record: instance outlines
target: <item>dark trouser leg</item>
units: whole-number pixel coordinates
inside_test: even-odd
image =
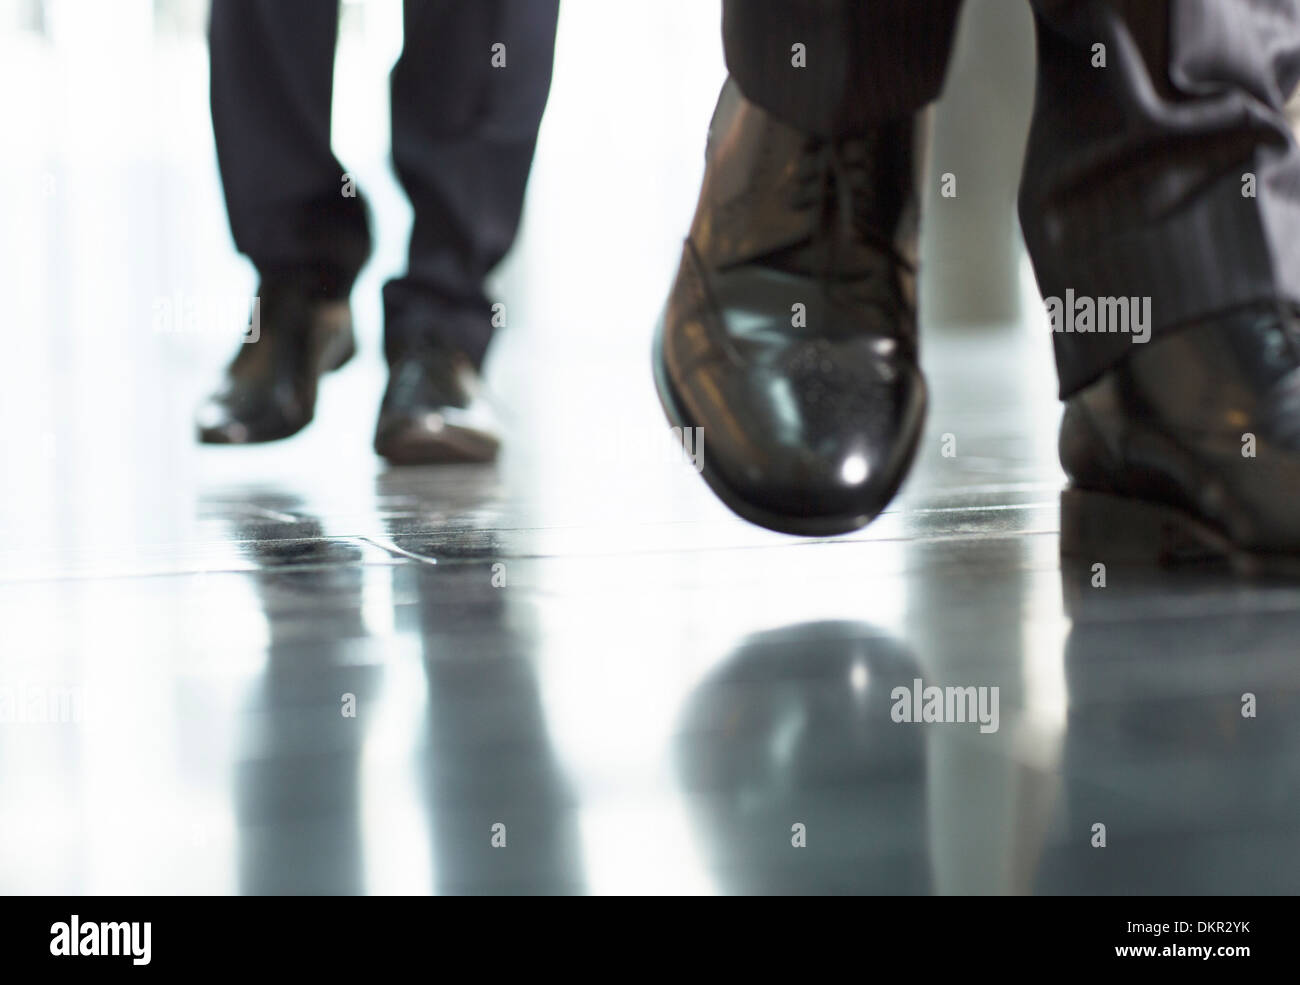
[[[824,137],[855,134],[879,123],[911,115],[936,98],[941,89],[961,0],[799,0],[793,3],[768,0],[723,0],[723,37],[728,69],[747,98],[791,126]],[[793,45],[802,44],[807,67],[795,67]]]
[[[213,0],[210,23],[211,107],[220,169],[233,236],[240,251],[264,274],[283,272],[306,273],[312,289],[329,297],[344,298],[368,254],[370,241],[363,199],[345,196],[344,171],[330,148],[331,103],[338,6],[326,0]]]
[[[1150,297],[1154,338],[1192,319],[1259,301],[1300,301],[1300,155],[1282,109],[1300,79],[1300,14],[1295,3],[1247,0],[1068,0],[1035,0],[1040,76],[1020,195],[1021,221],[1043,296]],[[1071,395],[1134,350],[1132,334],[1054,334],[1062,397]],[[1096,44],[1105,45],[1105,67],[1093,67]],[[1253,175],[1255,197],[1243,194],[1249,175]]]
[[[484,279],[510,248],[517,230],[537,133],[549,90],[558,0],[405,0],[404,49],[391,77],[393,153],[397,173],[412,203],[414,216],[406,275],[385,285],[385,348],[390,361],[412,343],[433,337],[462,349],[476,365],[482,361],[492,334],[490,306],[484,292]],[[504,67],[493,66],[493,45],[504,44]]]

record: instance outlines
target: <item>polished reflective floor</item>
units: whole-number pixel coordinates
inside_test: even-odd
[[[722,73],[715,6],[693,2],[612,4],[573,0],[563,10],[558,65],[521,241],[497,285],[509,312],[488,379],[511,424],[509,451],[496,467],[388,469],[368,449],[381,386],[378,286],[400,264],[408,215],[384,163],[384,75],[397,47],[393,4],[354,8],[339,53],[338,150],[374,195],[381,245],[354,298],[366,354],[326,384],[316,424],[291,441],[252,449],[195,447],[189,417],[239,331],[201,313],[253,287],[228,241],[207,128],[204,47],[192,33],[145,29],[132,56],[97,45],[93,15],[2,37],[0,79],[6,91],[33,94],[3,108],[5,215],[0,237],[9,319],[0,379],[0,891],[12,893],[1296,893],[1300,877],[1300,584],[1241,582],[1211,570],[1170,574],[1059,563],[1055,385],[1047,336],[1031,317],[989,327],[926,324],[922,344],[934,402],[917,468],[901,496],[872,527],[849,537],[807,541],[764,532],[730,516],[673,448],[651,390],[647,344],[694,201],[706,123]],[[997,688],[996,723],[898,722],[895,689]],[[158,324],[159,300],[197,300],[195,324]],[[652,80],[614,92],[611,76]]]

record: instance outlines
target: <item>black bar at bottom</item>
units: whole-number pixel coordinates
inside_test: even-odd
[[[464,909],[423,900],[356,900],[309,898],[9,898],[0,936],[6,971],[156,974],[195,969],[205,973],[261,971],[326,972],[399,970],[443,952],[490,973],[502,961],[567,952],[568,962],[606,965],[610,946],[653,963],[657,955],[681,968],[688,952],[730,963],[778,956],[813,971],[832,959],[858,965],[866,975],[887,967],[935,970],[1125,969],[1184,973],[1196,967],[1227,975],[1294,968],[1296,958],[1290,899],[1137,898],[947,899],[875,899],[842,915],[802,900],[782,900],[773,913],[677,911],[673,914],[577,913]]]

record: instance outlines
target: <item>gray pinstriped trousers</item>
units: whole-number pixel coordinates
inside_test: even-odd
[[[1019,197],[1022,230],[1044,296],[1151,297],[1153,339],[1205,315],[1257,303],[1300,303],[1300,153],[1284,108],[1300,82],[1300,0],[1031,0],[1037,27],[1038,83]],[[942,88],[959,0],[724,0],[724,42],[729,70],[749,98],[790,124],[823,136],[846,135],[918,110],[936,97]],[[1132,350],[1132,338],[1123,334],[1054,334],[1062,397],[1086,385]],[[805,44],[806,68],[792,66],[791,47]]]

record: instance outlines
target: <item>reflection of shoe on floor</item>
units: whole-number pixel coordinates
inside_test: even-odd
[[[244,342],[227,370],[223,386],[200,406],[196,420],[199,441],[206,443],[233,444],[264,442],[289,437],[305,427],[313,418],[320,375],[343,366],[356,353],[350,312],[347,300],[323,300],[295,279],[264,278],[258,292],[258,331],[254,341]]]
[[[374,443],[375,452],[396,465],[475,463],[493,461],[499,451],[499,427],[490,406],[482,394],[479,376],[468,358],[455,349],[431,341],[409,347],[391,363],[389,381],[381,405]]]
[[[823,622],[793,625],[752,635],[712,669],[692,692],[674,729],[673,758],[690,820],[719,891],[730,894],[932,893],[927,822],[927,730],[895,722],[891,715],[895,686],[910,688],[922,673],[914,654],[902,644],[867,624]],[[809,837],[802,848],[773,850],[773,831],[791,839],[795,821]]]
[[[855,529],[871,521],[893,497],[909,468],[922,427],[926,402],[924,381],[917,365],[913,272],[915,220],[913,123],[893,124],[852,140],[818,140],[784,125],[748,102],[731,81],[724,88],[711,125],[706,173],[696,214],[654,347],[654,370],[661,401],[674,427],[703,429],[707,449],[702,474],[715,493],[739,516],[777,531],[825,536]]]
[[[1060,436],[1061,459],[1072,485],[1062,494],[1061,551],[1068,556],[1167,563],[1226,559],[1247,572],[1272,565],[1300,571],[1300,318],[1277,307],[1262,307],[1202,321],[1138,346],[1123,362],[1067,401]]]

